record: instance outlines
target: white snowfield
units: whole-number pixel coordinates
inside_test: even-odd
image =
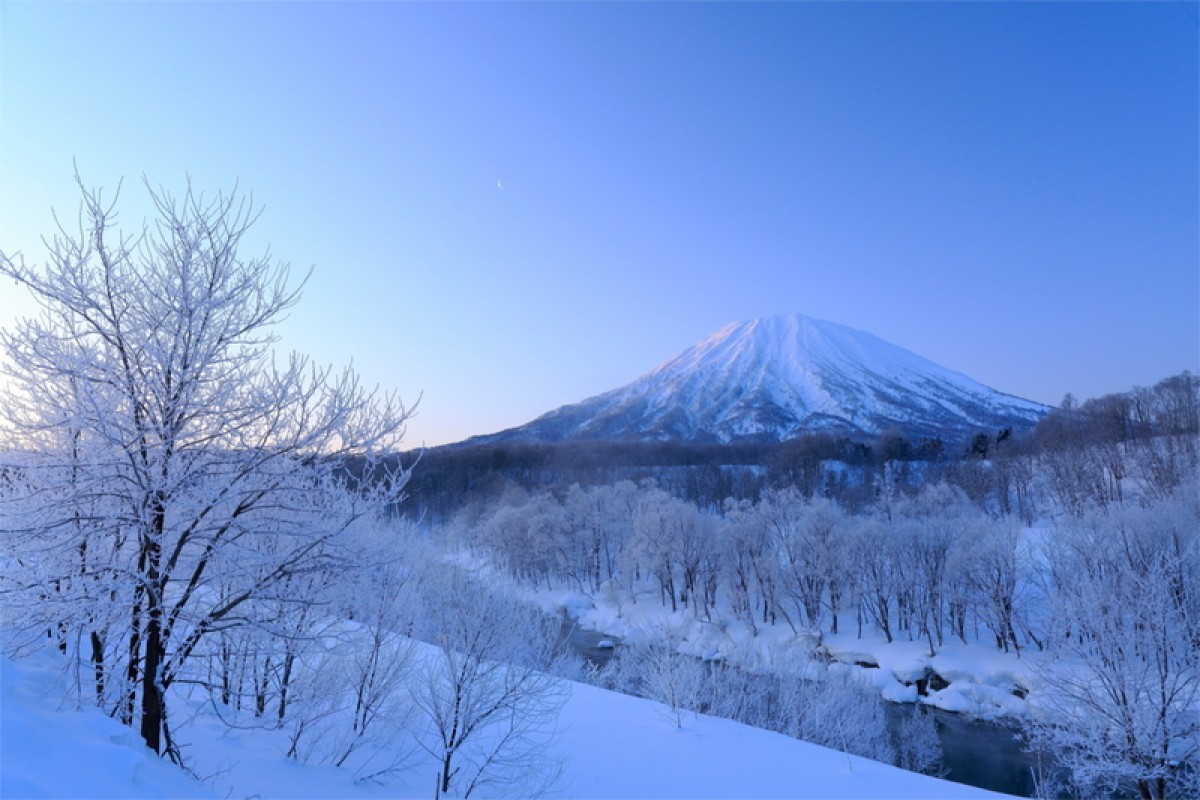
[[[17,661],[3,659],[0,700],[0,797],[6,798],[287,798],[427,798],[433,794],[435,766],[420,759],[384,784],[355,782],[349,769],[304,766],[284,757],[285,742],[278,734],[259,730],[225,731],[214,719],[202,717],[180,735],[194,771],[207,781],[200,783],[140,746],[137,734],[96,710],[60,710],[65,677],[56,653],[44,653]],[[1004,796],[916,774],[719,718],[688,714],[681,730],[665,718],[661,704],[576,683],[561,714],[554,753],[564,761],[562,775],[546,797],[587,798],[983,798]],[[528,791],[519,785],[483,787],[474,797],[523,797]]]

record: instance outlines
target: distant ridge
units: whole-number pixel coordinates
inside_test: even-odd
[[[628,385],[548,413],[523,426],[467,440],[471,444],[517,441],[546,442],[589,440],[690,441],[698,442],[781,441],[803,434],[823,432],[854,437],[874,436],[894,428],[911,438],[934,437],[953,443],[979,432],[1031,428],[1049,409],[1044,405],[1005,394],[865,332],[800,315],[781,315],[728,325]]]

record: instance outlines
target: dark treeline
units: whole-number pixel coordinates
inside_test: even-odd
[[[783,442],[710,443],[621,441],[529,442],[445,446],[403,456],[405,463],[421,462],[413,473],[403,513],[439,521],[472,504],[487,504],[513,485],[525,489],[607,485],[623,480],[653,479],[664,489],[697,505],[717,508],[728,499],[757,501],[767,489],[795,488],[805,495],[832,498],[851,511],[872,505],[882,491],[898,489],[912,493],[929,481],[945,481],[959,487],[976,503],[995,512],[1031,520],[1034,510],[1031,495],[1034,471],[1041,466],[1051,475],[1050,491],[1059,505],[1071,511],[1096,498],[1100,503],[1118,501],[1131,461],[1150,473],[1150,483],[1166,494],[1174,490],[1187,472],[1179,465],[1196,462],[1195,439],[1200,430],[1200,380],[1188,371],[1150,386],[1078,403],[1070,394],[1032,430],[981,431],[965,442],[947,442],[933,438],[909,438],[902,430],[890,430],[870,440],[820,433],[803,435]]]
[[[780,443],[713,443],[624,441],[532,442],[448,446],[402,456],[406,463],[419,460],[420,468],[414,471],[406,513],[442,519],[473,503],[485,504],[513,485],[526,489],[573,485],[590,486],[650,478],[680,497],[701,505],[718,506],[727,498],[756,499],[766,489],[781,486],[804,486],[808,495],[819,493],[849,499],[853,486],[860,486],[863,468],[874,468],[891,461],[941,463],[946,447],[938,440],[907,441],[900,432],[888,432],[875,443],[824,434],[805,435]],[[854,473],[829,471],[827,464],[840,464],[853,468]]]

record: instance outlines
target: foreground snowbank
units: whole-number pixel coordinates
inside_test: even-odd
[[[93,708],[79,711],[61,711],[57,708],[63,693],[63,679],[52,658],[45,655],[15,663],[6,658],[0,659],[0,798],[211,798],[217,795],[189,777],[180,769],[160,759],[141,744],[138,734]]]
[[[570,755],[563,795],[575,797],[675,797],[952,798],[1001,797],[993,793],[927,777],[716,717],[686,716],[683,729],[676,729],[664,719],[662,705],[580,684],[562,718],[564,732],[561,744]]]
[[[332,798],[428,797],[433,789],[434,764],[419,759],[384,784],[354,782],[348,770],[300,765],[283,757],[282,740],[268,731],[224,731],[213,719],[197,718],[187,731],[187,754],[203,785],[140,747],[137,734],[94,710],[60,711],[64,680],[56,653],[44,653],[17,661],[4,660],[0,690],[0,795],[4,797],[187,798],[207,797]],[[549,796],[580,798],[763,797],[913,798],[987,798],[1001,795],[908,772],[722,719],[688,715],[681,730],[666,720],[662,705],[576,683],[560,718],[554,754],[563,760],[563,774]],[[524,796],[522,786],[488,787],[485,796]]]

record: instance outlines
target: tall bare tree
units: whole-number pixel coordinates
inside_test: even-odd
[[[400,499],[408,473],[386,457],[398,445],[409,412],[395,397],[364,389],[353,372],[314,367],[304,356],[275,357],[273,328],[301,298],[287,267],[266,256],[245,259],[238,250],[258,213],[250,199],[236,191],[207,199],[189,186],[181,197],[148,187],[157,218],[132,235],[116,228],[118,193],[110,202],[77,179],[83,196],[75,230],[59,224],[43,266],[29,267],[19,255],[0,254],[0,275],[28,289],[42,312],[2,335],[8,388],[2,403],[7,436],[19,452],[20,502],[9,503],[4,545],[21,569],[5,573],[11,603],[23,596],[34,611],[53,598],[53,624],[67,645],[73,638],[94,641],[86,654],[112,713],[139,729],[148,747],[177,757],[168,726],[166,696],[202,640],[215,631],[247,622],[256,603],[291,576],[336,565],[338,538],[348,527]]]

